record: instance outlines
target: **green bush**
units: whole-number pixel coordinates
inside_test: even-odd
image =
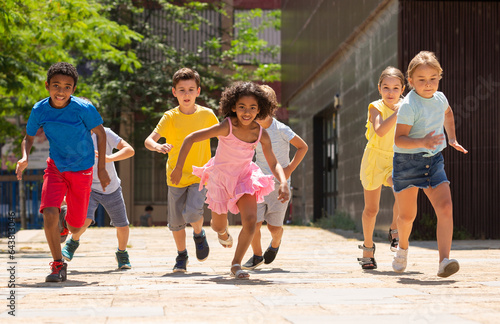
[[[340,211],[336,211],[334,215],[330,215],[326,213],[324,213],[322,218],[311,224],[313,226],[328,229],[334,228],[338,229],[349,230],[356,230],[356,223],[352,219],[347,212]]]

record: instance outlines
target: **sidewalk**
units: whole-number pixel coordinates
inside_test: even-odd
[[[445,279],[437,277],[438,255],[435,242],[411,242],[407,272],[400,275],[393,272],[391,267],[392,257],[388,242],[378,242],[376,254],[378,270],[363,272],[355,259],[363,252],[357,248],[361,241],[324,230],[306,227],[285,227],[283,242],[276,260],[271,265],[264,265],[251,272],[250,280],[236,280],[229,277],[230,264],[235,248],[225,249],[218,243],[216,235],[209,227],[205,228],[211,250],[208,260],[202,263],[197,262],[190,228],[188,234],[189,265],[186,274],[172,273],[176,253],[172,235],[166,227],[140,228],[131,228],[129,251],[133,268],[129,270],[117,270],[114,255],[116,248],[116,232],[114,228],[92,228],[85,234],[72,262],[68,266],[68,281],[61,283],[44,283],[51,260],[43,230],[27,230],[16,233],[15,284],[15,317],[9,315],[9,283],[7,239],[0,239],[3,269],[0,273],[2,305],[0,309],[0,323],[274,323],[468,323],[500,323],[500,241],[454,241],[451,257],[460,261],[461,269],[457,274]],[[263,246],[267,247],[270,237],[268,230],[262,230]],[[236,239],[241,227],[233,226],[229,230]],[[242,262],[251,256],[250,250]]]

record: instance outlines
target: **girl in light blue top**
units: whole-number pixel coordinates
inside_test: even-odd
[[[433,206],[437,217],[437,238],[439,254],[439,267],[437,275],[441,277],[447,277],[459,271],[459,263],[453,259],[449,260],[453,231],[453,216],[452,203],[449,183],[444,168],[444,162],[441,152],[446,146],[445,137],[443,130],[447,130],[448,144],[464,154],[468,152],[457,142],[456,137],[453,113],[444,94],[438,91],[439,83],[443,71],[434,53],[422,51],[413,58],[408,67],[407,75],[409,86],[413,89],[405,98],[398,111],[395,138],[393,165],[393,187],[399,207],[398,227],[399,235],[399,246],[392,264],[394,271],[402,272],[406,269],[410,233],[416,216],[418,191],[421,187]]]

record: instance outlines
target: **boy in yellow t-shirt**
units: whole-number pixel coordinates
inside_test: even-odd
[[[168,191],[168,225],[173,234],[178,252],[173,272],[185,272],[188,264],[188,256],[186,246],[186,236],[185,227],[188,222],[193,228],[193,234],[196,247],[196,255],[199,262],[207,259],[209,252],[209,248],[203,228],[203,209],[206,190],[198,191],[200,179],[192,173],[193,166],[202,167],[211,157],[210,141],[206,140],[194,144],[187,158],[182,171],[182,179],[180,183],[175,185],[171,183],[170,176],[172,171],[177,164],[178,154],[185,137],[195,131],[213,126],[219,121],[211,109],[197,105],[195,101],[201,91],[199,74],[194,70],[187,68],[182,68],[174,74],[172,91],[179,103],[179,107],[166,111],[154,130],[145,141],[145,147],[149,150],[168,155],[166,167]],[[162,136],[166,139],[166,144],[157,143]]]

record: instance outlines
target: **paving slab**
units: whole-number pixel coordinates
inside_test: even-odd
[[[275,261],[268,265],[263,265],[252,271],[250,280],[235,280],[228,274],[235,247],[226,250],[218,243],[217,236],[209,227],[205,228],[211,250],[209,258],[204,262],[197,262],[189,228],[187,244],[190,258],[187,273],[172,273],[176,252],[171,232],[165,227],[131,227],[128,249],[132,265],[131,270],[117,270],[115,261],[116,233],[115,228],[91,228],[83,236],[74,258],[68,265],[68,281],[61,283],[45,283],[45,277],[49,272],[50,253],[42,230],[23,230],[16,233],[15,260],[9,260],[7,238],[0,239],[1,262],[4,270],[0,270],[0,298],[4,301],[0,309],[0,323],[206,323],[416,323],[500,323],[500,241],[454,241],[451,256],[460,262],[461,270],[449,278],[437,278],[438,256],[436,241],[411,242],[407,272],[401,274],[393,273],[391,265],[393,255],[386,241],[377,242],[377,270],[363,271],[355,259],[361,256],[359,233],[343,231],[331,231],[308,227],[286,226],[282,245]],[[268,245],[271,238],[269,231],[262,229],[263,247]],[[241,227],[231,226],[229,230],[236,239]],[[15,267],[15,278],[13,282],[8,268]],[[249,250],[243,262],[252,256]],[[7,287],[12,283],[16,284],[14,288]]]

